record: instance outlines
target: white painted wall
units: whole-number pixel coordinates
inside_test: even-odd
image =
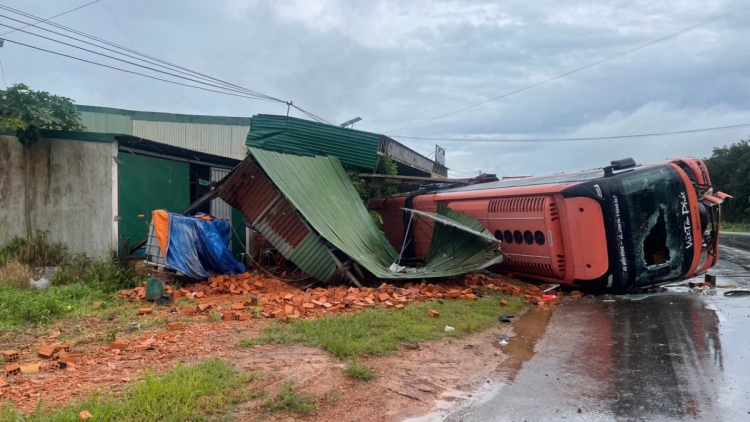
[[[44,231],[52,242],[64,242],[72,253],[84,253],[90,256],[103,257],[116,248],[117,233],[114,218],[117,214],[117,143],[104,143],[54,139],[43,139],[31,148],[31,168],[32,180],[30,200],[32,227],[35,232]],[[24,211],[25,197],[23,148],[15,137],[0,136],[0,245],[15,237],[26,237]]]

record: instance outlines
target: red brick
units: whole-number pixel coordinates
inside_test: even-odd
[[[0,377],[0,388],[6,387],[10,386],[9,385],[5,379],[4,377]]]
[[[144,315],[151,314],[153,311],[153,309],[149,308],[140,308],[138,311],[138,315]]]
[[[240,302],[236,302],[232,304],[231,309],[234,310],[244,310],[245,308],[245,304]]]
[[[18,361],[19,357],[19,353],[17,351],[9,350],[5,350],[7,351],[2,351],[1,353],[5,361],[9,363],[12,362]]]
[[[89,411],[85,410],[79,413],[79,420],[85,420],[92,419],[93,417],[93,416]]]
[[[19,364],[17,363],[13,363],[15,364],[8,365],[5,367],[5,371],[7,376],[18,375],[21,373],[21,368]]]
[[[504,306],[502,307],[508,306],[508,301],[504,300],[502,300],[499,302],[500,306]]]
[[[383,293],[378,296],[379,301],[382,302],[388,301],[390,299],[390,295],[387,294],[387,293]]]
[[[237,313],[233,315],[233,319],[239,321],[245,321],[250,319],[250,314],[244,312],[242,313]]]
[[[396,304],[395,307],[397,309],[403,309],[406,307],[402,304]]]
[[[111,350],[122,350],[126,349],[129,345],[127,342],[119,340],[118,340],[111,343],[110,344],[108,348]]]
[[[427,313],[429,314],[427,315],[433,318],[439,318],[440,316],[439,312],[429,309]]]
[[[38,355],[41,357],[46,358],[51,358],[54,356],[55,352],[55,347],[50,345],[42,345],[38,351]]]
[[[180,330],[183,328],[183,324],[180,322],[175,322],[167,325],[167,330],[169,331],[173,331]]]
[[[195,294],[195,298],[202,298],[204,297],[204,293],[202,292],[196,292]]]

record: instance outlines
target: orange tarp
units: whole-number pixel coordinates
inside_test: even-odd
[[[166,250],[169,238],[169,218],[167,210],[156,210],[152,212],[152,220],[154,229],[160,248],[162,257],[166,257]]]

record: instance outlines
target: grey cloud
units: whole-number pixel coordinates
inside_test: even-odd
[[[59,19],[62,23],[128,46],[131,38],[137,49],[285,100],[289,100],[336,123],[360,115],[358,128],[384,132],[529,85],[739,7],[739,2],[719,0],[708,3],[692,0],[674,4],[622,0],[603,4],[577,0],[528,2],[522,1],[357,1],[227,0],[222,2],[188,1],[107,0],[127,38],[103,6],[94,5]],[[606,135],[682,129],[750,122],[750,90],[749,59],[750,11],[643,50],[525,92],[397,133],[430,136],[556,137]],[[0,51],[8,82],[19,82],[72,97],[79,103],[147,110],[226,115],[287,112],[284,105],[240,99],[173,86],[58,58],[7,44]],[[511,144],[446,143],[448,166],[465,171],[483,170],[509,175],[568,171],[606,164],[609,160],[631,155],[643,162],[679,155],[707,156],[713,146],[727,144],[746,136],[747,130],[644,140],[521,145]],[[77,1],[13,0],[7,4],[44,17],[80,5]],[[422,153],[433,151],[433,141],[404,141]],[[12,37],[57,49],[62,48],[16,33]]]

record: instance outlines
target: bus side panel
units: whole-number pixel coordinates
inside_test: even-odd
[[[415,257],[422,258],[426,256],[431,242],[434,226],[434,220],[422,217],[415,216],[412,222],[412,230],[415,249]],[[412,209],[433,213],[437,212],[437,204],[435,201],[435,195],[429,194],[427,195],[421,195],[413,197]],[[396,249],[400,251],[400,247]]]
[[[403,208],[405,204],[405,197],[397,197],[393,198],[379,198],[368,200],[368,209],[378,212],[383,217],[383,230],[388,241],[397,251],[401,250],[403,244],[405,227],[404,226]]]

